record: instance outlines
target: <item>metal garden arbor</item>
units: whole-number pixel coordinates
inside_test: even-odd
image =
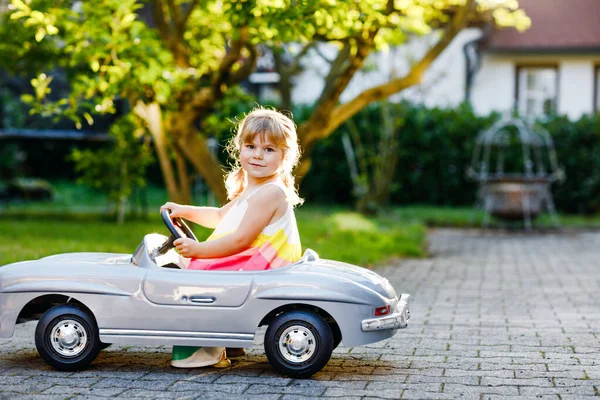
[[[550,189],[552,183],[564,180],[564,172],[558,166],[556,155],[551,137],[542,127],[534,127],[521,118],[504,118],[478,134],[471,164],[466,175],[479,183],[478,202],[485,210],[483,225],[487,227],[491,216],[506,220],[524,219],[525,229],[531,229],[533,221],[545,206],[556,226],[558,223]]]

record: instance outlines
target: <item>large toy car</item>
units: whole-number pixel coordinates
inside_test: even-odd
[[[35,343],[40,356],[55,369],[71,371],[85,368],[94,360],[101,349],[109,344],[215,346],[242,348],[252,346],[258,327],[267,325],[264,341],[265,352],[274,369],[285,375],[301,378],[310,376],[326,365],[334,349],[342,342],[348,347],[372,343],[389,338],[406,325],[409,314],[408,294],[398,295],[388,280],[369,270],[340,262],[320,259],[314,251],[307,250],[301,260],[283,268],[261,271],[204,271],[184,270],[188,261],[173,250],[173,240],[184,235],[196,239],[185,223],[163,211],[162,218],[171,233],[169,237],[155,233],[146,235],[133,255],[102,253],[74,253],[54,255],[37,260],[14,263],[0,268],[0,338],[11,338],[16,324],[39,319],[35,332]]]

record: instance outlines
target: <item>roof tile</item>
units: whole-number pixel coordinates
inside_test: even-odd
[[[528,50],[547,51],[600,50],[600,0],[519,0],[519,5],[531,19],[531,27],[524,32],[519,32],[514,28],[508,28],[494,31],[488,43],[488,49],[494,51],[524,51]]]

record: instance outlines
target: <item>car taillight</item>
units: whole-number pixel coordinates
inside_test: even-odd
[[[388,304],[388,306],[376,308],[375,311],[375,316],[381,316],[388,315],[390,312],[390,307]]]

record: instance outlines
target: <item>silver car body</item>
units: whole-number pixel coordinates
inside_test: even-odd
[[[155,249],[167,239],[161,234],[148,234],[133,255],[102,253],[72,253],[50,256],[37,260],[14,263],[0,268],[0,338],[9,338],[13,335],[16,323],[39,318],[35,309],[43,310],[46,302],[68,301],[78,303],[90,310],[97,322],[101,342],[141,345],[174,345],[251,347],[259,325],[268,325],[269,318],[288,308],[303,308],[316,310],[338,327],[344,346],[356,346],[387,339],[406,326],[409,315],[408,295],[398,296],[388,280],[369,270],[348,264],[321,259],[309,249],[299,262],[282,268],[264,271],[196,271],[183,269],[187,261],[173,250],[157,257]],[[390,312],[376,317],[375,310],[388,307]],[[181,269],[162,268],[167,263],[177,264]]]

